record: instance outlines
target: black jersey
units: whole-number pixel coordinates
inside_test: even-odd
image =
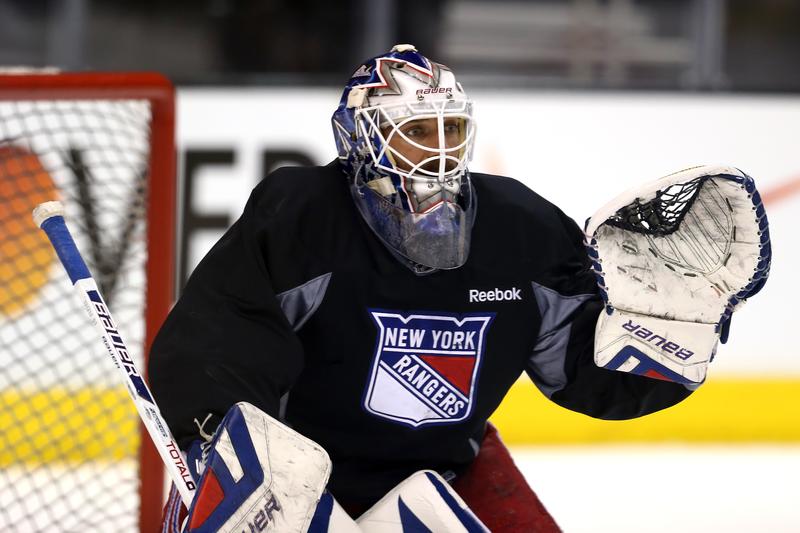
[[[595,417],[614,419],[635,417],[672,405],[690,394],[683,386],[598,368],[592,362],[594,327],[601,305],[577,225],[560,210],[515,180],[486,174],[471,174],[478,201],[469,257],[461,268],[419,276],[395,259],[357,213],[346,179],[336,162],[325,167],[277,169],[255,188],[242,215],[197,267],[153,344],[149,367],[151,384],[167,421],[182,447],[199,438],[197,424],[209,415],[217,422],[234,402],[249,401],[325,447],[334,461],[329,489],[340,499],[369,505],[413,472],[425,468],[458,473],[475,457],[488,418],[523,371],[543,393],[560,405]]]

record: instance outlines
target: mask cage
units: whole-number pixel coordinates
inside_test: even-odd
[[[467,100],[447,100],[407,102],[392,105],[376,105],[358,110],[355,115],[357,136],[365,140],[363,144],[364,156],[370,160],[375,171],[393,178],[394,185],[403,195],[409,210],[416,213],[424,213],[434,208],[440,203],[435,196],[440,192],[441,200],[456,201],[463,175],[471,158],[475,135],[475,123],[472,117],[472,103]],[[402,129],[409,123],[427,119],[436,120],[437,136],[436,146],[426,146],[409,137]],[[411,160],[391,143],[396,138],[427,155],[416,162]],[[458,120],[459,129],[457,142],[448,144],[446,128],[453,124],[445,124],[452,119]],[[434,198],[428,198],[427,188]]]

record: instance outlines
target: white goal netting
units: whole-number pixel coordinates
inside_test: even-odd
[[[148,184],[150,154],[151,106],[148,100],[7,100],[0,95],[0,531],[138,531],[140,490],[138,454],[140,442],[138,418],[116,371],[46,238],[31,220],[31,209],[40,202],[57,199],[64,203],[67,223],[111,309],[128,346],[142,370],[145,336]]]

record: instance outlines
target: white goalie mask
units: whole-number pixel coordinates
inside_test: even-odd
[[[333,121],[341,161],[352,179],[352,188],[357,207],[368,224],[391,251],[418,273],[460,267],[467,260],[471,230],[476,206],[467,166],[472,154],[475,132],[472,104],[450,70],[443,66],[430,62],[409,45],[398,45],[389,54],[369,60],[357,70],[347,87]]]

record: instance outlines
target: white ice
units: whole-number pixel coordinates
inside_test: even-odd
[[[747,532],[800,533],[800,445],[682,446],[678,445],[535,447],[515,449],[512,454],[529,483],[566,533],[646,533],[675,532],[688,533]]]
[[[800,528],[800,444],[786,445],[715,445],[577,446],[517,448],[512,451],[518,465],[543,502],[566,533],[654,533],[679,531],[683,533],[731,533],[742,532],[797,533]],[[101,516],[67,516],[58,510],[60,498],[92,497],[109,515],[121,509],[133,517],[125,520],[130,527],[135,521],[135,502],[115,500],[109,489],[131,474],[131,464],[124,464],[99,474],[90,466],[76,472],[86,481],[93,478],[96,489],[65,495],[57,493],[56,487],[66,472],[56,468],[48,473],[27,471],[34,476],[23,481],[24,467],[0,469],[0,476],[4,483],[0,530],[30,533],[36,531],[133,531],[127,527],[114,528]],[[19,494],[29,492],[35,486],[49,499],[47,512],[32,497],[11,506],[8,498],[12,492]]]

